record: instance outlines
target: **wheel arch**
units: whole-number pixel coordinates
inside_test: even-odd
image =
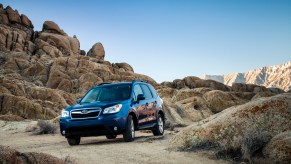
[[[164,123],[165,123],[166,119],[165,114],[161,109],[160,111],[159,109],[158,114],[160,114],[162,118]]]
[[[132,111],[131,110],[128,114],[128,116],[131,115],[134,123],[135,129],[137,129],[138,123],[138,121],[136,113]]]

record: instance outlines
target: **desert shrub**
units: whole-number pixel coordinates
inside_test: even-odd
[[[255,126],[250,126],[242,135],[237,137],[233,137],[232,139],[227,139],[220,141],[219,142],[219,149],[216,154],[217,158],[231,159],[235,161],[244,161],[252,163],[254,162],[254,157],[262,157],[261,152],[264,146],[269,142],[272,137],[272,135],[265,129],[260,129],[259,126],[253,125]]]
[[[175,125],[171,122],[167,120],[166,119],[165,123],[164,127],[165,125],[165,129],[172,131],[174,131]]]
[[[180,151],[191,151],[208,150],[217,148],[218,144],[211,142],[212,141],[202,139],[195,135],[193,135],[190,140],[185,140],[185,143],[184,141],[182,147],[179,148]]]
[[[37,123],[37,128],[32,131],[32,133],[36,135],[49,134],[55,134],[57,129],[57,125],[49,121],[43,120],[39,120]]]
[[[250,162],[252,162],[252,157],[253,157],[258,154],[261,153],[263,147],[269,142],[272,137],[270,134],[271,133],[265,132],[259,133],[255,131],[249,130],[247,130],[243,137],[241,141],[241,148],[242,154],[244,159],[246,159]]]

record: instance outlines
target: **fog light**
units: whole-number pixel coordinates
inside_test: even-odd
[[[115,131],[117,131],[117,127],[115,125],[114,130]]]
[[[63,129],[62,134],[65,135],[65,130],[64,131]]]

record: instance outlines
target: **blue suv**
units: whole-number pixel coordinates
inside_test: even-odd
[[[60,128],[61,134],[67,138],[69,145],[79,145],[81,137],[106,135],[107,139],[115,139],[119,134],[123,134],[124,141],[129,142],[134,140],[135,136],[135,131],[144,129],[151,130],[154,135],[163,135],[164,131],[165,115],[163,108],[163,102],[155,90],[153,86],[143,81],[134,80],[133,82],[125,82],[109,84],[107,83],[103,83],[90,89],[84,96],[84,97],[77,101],[77,104],[68,107],[62,111],[60,122]]]

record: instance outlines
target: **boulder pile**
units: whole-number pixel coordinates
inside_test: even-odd
[[[76,36],[70,37],[53,21],[44,21],[42,31],[33,31],[33,25],[27,16],[23,15],[19,15],[18,11],[13,9],[8,5],[5,9],[1,3],[0,8],[0,105],[0,115],[17,115],[23,118],[33,118],[50,119],[59,115],[61,110],[67,106],[72,104],[88,90],[93,86],[105,82],[131,81],[135,79],[142,79],[149,82],[156,87],[157,83],[153,79],[145,75],[135,73],[132,67],[126,63],[111,63],[105,60],[105,53],[103,45],[99,42],[93,45],[86,55],[85,51],[80,49],[80,43]]]
[[[243,84],[235,83],[230,87],[218,82],[211,80],[203,80],[197,77],[189,76],[182,79],[177,79],[172,82],[164,82],[159,85],[157,90],[164,101],[165,108],[170,122],[174,124],[174,125],[185,126],[197,121],[207,118],[212,115],[220,112],[230,107],[240,105],[258,99],[262,97],[268,97],[285,92],[279,89],[268,88],[261,86],[250,84]]]

